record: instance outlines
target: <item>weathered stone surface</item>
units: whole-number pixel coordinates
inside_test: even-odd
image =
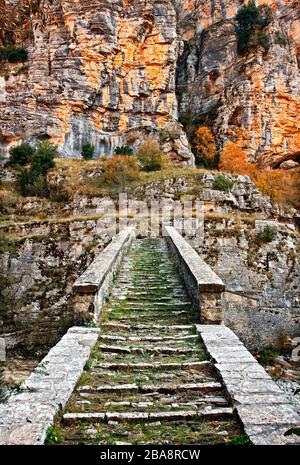
[[[178,2],[180,8],[179,25],[183,39],[182,50],[178,63],[177,76],[177,92],[179,99],[179,114],[188,113],[212,127],[221,146],[229,139],[235,141],[254,159],[277,166],[284,160],[298,158],[300,145],[299,132],[299,74],[298,65],[299,43],[299,18],[297,1],[257,1],[256,4],[270,6],[272,10],[271,23],[264,29],[268,42],[267,50],[260,46],[243,56],[237,55],[237,41],[233,19],[241,5],[239,0],[190,1]]]
[[[46,436],[47,429],[53,422],[55,416],[61,408],[65,406],[83,370],[84,366],[97,339],[99,333],[98,329],[79,328],[74,327],[70,329],[57,345],[51,350],[21,387],[21,391],[11,396],[5,404],[0,404],[0,444],[43,444]]]
[[[130,245],[135,236],[135,229],[131,227],[123,229],[96,258],[90,266],[77,280],[73,286],[73,290],[74,294],[87,294],[87,298],[85,300],[94,307],[94,313],[93,317],[95,321],[97,321],[103,305],[110,292],[110,287],[114,278],[114,274],[116,271],[124,254]],[[75,303],[75,314],[76,312],[76,304],[80,306],[80,298],[78,303],[75,295],[74,299]]]
[[[254,444],[279,444],[300,443],[299,439],[296,435],[286,436],[287,431],[300,425],[300,418],[292,404],[276,384],[249,352],[248,360],[243,354],[248,351],[236,345],[237,336],[226,326],[209,326],[197,325],[197,329],[201,335],[208,351],[214,359],[221,362],[216,365],[228,392],[234,403],[237,413],[245,428],[246,433]],[[241,352],[241,358],[236,356]]]
[[[26,138],[33,140],[50,137],[58,144],[61,153],[71,157],[80,156],[82,144],[88,141],[96,145],[96,155],[109,155],[117,145],[129,143],[136,148],[141,140],[150,135],[163,140],[163,149],[173,161],[190,164],[193,160],[186,137],[177,121],[177,93],[180,114],[187,112],[211,125],[221,145],[229,139],[236,140],[252,157],[274,164],[299,157],[298,115],[299,111],[299,77],[297,59],[299,48],[299,21],[297,0],[287,2],[261,0],[256,3],[272,6],[272,21],[265,30],[268,40],[268,50],[260,47],[245,56],[238,56],[233,19],[241,3],[237,0],[204,0],[122,1],[96,0],[91,4],[85,0],[79,3],[66,0],[42,0],[39,9],[32,19],[32,34],[25,41],[29,51],[29,62],[24,66],[13,64],[4,67],[0,76],[1,144],[5,153],[12,144]]]
[[[173,227],[166,226],[164,230],[168,244],[177,262],[178,269],[182,276],[193,302],[197,316],[201,318],[201,322],[214,323],[222,322],[222,309],[221,307],[222,295],[225,289],[224,283],[209,266]]]
[[[284,169],[288,169],[286,170],[293,169],[299,167],[299,163],[293,160],[287,160],[280,164],[279,168]]]
[[[77,280],[73,286],[74,292],[85,293],[96,293],[102,285],[107,275],[112,269],[120,254],[124,253],[125,245],[129,246],[134,237],[134,228],[126,228],[118,234],[97,258],[93,262],[89,267]]]
[[[10,66],[8,82],[0,75],[1,136],[3,149],[7,149],[11,144],[26,138],[32,140],[50,137],[57,143],[62,154],[72,157],[80,156],[82,143],[91,142],[96,148],[96,155],[110,155],[116,146],[129,143],[136,148],[147,135],[159,139],[161,129],[167,134],[163,148],[170,158],[183,163],[191,163],[193,159],[186,136],[177,121],[177,102],[175,92],[175,72],[178,46],[176,12],[171,0],[156,2],[94,0],[92,4],[85,0],[79,3],[66,0],[43,0],[37,12],[33,17],[32,39],[29,43],[29,64],[23,71],[14,73],[18,66]]]

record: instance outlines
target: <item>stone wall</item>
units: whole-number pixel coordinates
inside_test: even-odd
[[[196,314],[197,319],[206,324],[219,323],[222,321],[223,301],[223,295],[225,287],[222,281],[204,261],[199,256],[193,249],[173,227],[165,227],[166,237],[167,242],[171,250],[175,257],[179,271],[185,283],[187,289],[192,299]]]
[[[78,276],[88,267],[95,257],[110,241],[115,232],[105,227],[102,223],[100,228],[96,219],[78,219],[73,221],[57,222],[44,222],[27,224],[5,228],[3,232],[8,236],[17,240],[1,250],[0,259],[1,276],[0,287],[2,302],[1,310],[0,329],[1,336],[5,337],[8,351],[28,356],[36,355],[39,357],[59,340],[68,328],[74,324],[75,318],[72,300],[72,287]]]
[[[300,418],[292,403],[243,345],[237,336],[228,328],[224,326],[204,325],[197,325],[197,330],[201,336],[208,352],[212,358],[236,410],[238,416],[244,427],[246,433],[254,445],[276,445],[299,444],[299,437],[296,432],[300,423]]]
[[[103,306],[110,292],[111,286],[121,261],[135,236],[135,232],[134,228],[126,228],[120,232],[104,250],[99,254],[88,268],[76,281],[73,286],[73,297],[75,317],[77,319],[92,320],[97,322]]]
[[[300,335],[300,307],[267,307],[261,305],[259,299],[251,298],[237,294],[226,292],[223,304],[223,323],[234,331],[238,335],[248,348],[254,351],[260,350],[263,347],[271,346],[280,348],[287,336],[293,338]]]
[[[26,381],[20,386],[19,391],[11,396],[6,403],[0,405],[0,445],[40,445],[44,444],[48,427],[52,425],[56,414],[65,406],[84,368],[85,363],[89,358],[91,349],[97,341],[99,329],[73,327],[68,332],[40,363]]]

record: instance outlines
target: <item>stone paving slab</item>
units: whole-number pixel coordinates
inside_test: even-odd
[[[283,392],[244,346],[238,342],[238,338],[228,327],[221,325],[197,325],[197,331],[201,336],[208,352],[216,363],[216,367],[233,402],[236,411],[244,426],[245,431],[254,445],[264,445],[300,444],[300,437],[295,434],[286,435],[288,431],[300,426],[300,418],[290,401],[286,398]]]
[[[217,418],[225,418],[232,415],[232,408],[224,407],[226,408],[208,408],[192,410],[156,412],[112,412],[100,413],[96,412],[86,413],[68,413],[63,415],[63,422],[67,425],[73,424],[77,421],[86,421],[90,423],[96,423],[108,421],[129,422],[142,422],[146,420],[172,421],[177,420],[188,420],[202,418],[208,418],[212,419]]]
[[[91,348],[95,345],[99,334],[99,329],[78,327],[73,327],[67,333],[40,363],[21,387],[21,391],[11,396],[6,403],[0,405],[0,445],[36,445],[44,443],[48,427],[53,423],[53,419],[60,409],[64,407],[68,401],[90,355]]]

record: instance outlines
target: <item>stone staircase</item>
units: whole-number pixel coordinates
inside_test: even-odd
[[[77,386],[64,412],[61,422],[57,423],[65,444],[225,444],[237,437],[243,441],[243,433],[217,377],[213,365],[206,355],[203,344],[195,329],[193,307],[163,239],[135,240],[116,278],[110,299],[103,311],[100,336]]]

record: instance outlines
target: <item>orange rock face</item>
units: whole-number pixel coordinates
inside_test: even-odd
[[[194,12],[181,15],[182,34],[188,34],[190,39],[185,41],[185,47],[178,64],[177,77],[180,115],[191,113],[195,119],[210,126],[217,138],[220,147],[228,140],[236,141],[252,158],[260,163],[277,166],[283,161],[289,159],[299,160],[300,152],[300,98],[299,57],[300,13],[298,1],[260,0],[255,3],[271,7],[272,19],[265,31],[269,45],[266,50],[260,47],[243,56],[237,55],[237,43],[233,19],[237,12],[241,2],[233,0],[208,2],[199,0],[195,2]],[[191,34],[191,22],[194,26]],[[190,19],[188,26],[186,18]]]
[[[147,136],[164,139],[163,148],[174,162],[194,163],[186,137],[178,121],[178,114],[189,112],[198,120],[210,126],[220,147],[229,139],[238,142],[254,159],[275,165],[281,161],[299,156],[299,33],[300,29],[298,1],[274,0],[256,2],[271,7],[274,17],[266,30],[269,42],[268,51],[259,48],[245,56],[238,56],[233,19],[241,4],[240,0],[92,0],[41,0],[39,9],[32,17],[32,36],[24,44],[29,52],[29,61],[24,64],[4,64],[0,71],[0,148],[5,156],[11,145],[23,140],[36,140],[49,138],[58,144],[61,154],[71,157],[80,157],[82,143],[89,142],[95,146],[97,155],[110,155],[116,146],[129,143],[135,148]]]
[[[33,16],[33,39],[29,45],[30,57],[26,71],[17,71],[17,66],[9,66],[7,80],[0,79],[1,96],[0,101],[0,131],[3,149],[8,149],[12,140],[49,138],[58,145],[61,153],[71,157],[80,155],[82,143],[89,142],[95,145],[97,155],[110,155],[116,145],[126,144],[129,137],[138,139],[154,134],[157,138],[161,130],[176,128],[177,141],[172,140],[166,150],[180,162],[191,163],[193,159],[186,137],[177,121],[177,101],[175,91],[175,74],[178,43],[176,13],[171,0],[164,0],[159,2],[134,0],[121,1],[97,0],[91,2],[87,0],[42,0],[38,13]]]

